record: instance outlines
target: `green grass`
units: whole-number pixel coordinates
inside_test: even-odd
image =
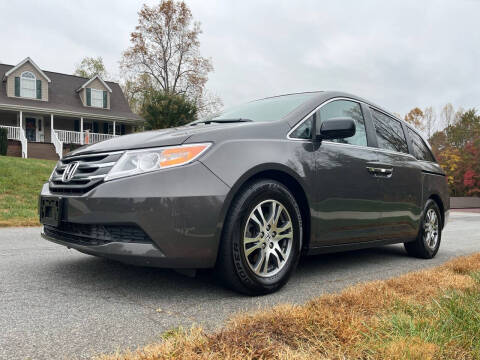
[[[401,344],[412,344],[411,348],[407,345],[406,350],[400,358],[413,359],[425,357],[425,352],[417,350],[421,347],[432,353],[434,359],[480,359],[480,271],[471,274],[476,283],[475,287],[463,291],[457,290],[451,290],[434,299],[426,305],[413,303],[397,302],[390,315],[382,318],[378,327],[366,335],[368,345],[375,344],[371,350],[371,356],[379,351],[384,354],[386,349],[405,349]]]
[[[0,156],[0,227],[11,226],[32,226],[39,225],[38,220],[38,196],[41,190],[42,184],[47,181],[51,173],[56,162],[48,160],[28,159],[13,157]]]

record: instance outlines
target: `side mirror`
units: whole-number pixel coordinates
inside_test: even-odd
[[[348,117],[339,117],[335,118],[331,118],[322,122],[319,130],[317,127],[317,137],[321,139],[338,139],[347,138],[355,135],[356,130],[356,126],[354,120]]]

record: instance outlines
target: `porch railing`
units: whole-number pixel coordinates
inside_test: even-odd
[[[7,130],[7,138],[13,140],[17,140],[21,142],[22,153],[22,157],[25,158],[27,157],[27,152],[28,142],[26,138],[25,133],[21,127],[17,127],[11,126],[0,125],[0,128],[6,128]]]
[[[19,136],[19,139],[21,143],[22,151],[22,156],[23,158],[27,158],[28,156],[28,143],[27,138],[26,138],[24,129],[21,129]]]
[[[62,130],[57,130],[53,131],[55,132],[57,136],[59,141],[63,143],[76,144],[82,144],[82,134],[81,132]]]
[[[54,146],[56,152],[60,159],[62,158],[63,154],[63,142],[59,140],[56,131],[51,131],[51,140]]]
[[[89,143],[91,144],[114,138],[114,137],[118,137],[118,135],[107,134],[95,133],[89,133],[87,137],[87,135],[85,135],[85,143]]]
[[[20,140],[20,127],[8,126],[0,125],[0,128],[6,128],[7,130],[7,138],[9,139],[16,140]]]
[[[99,142],[113,138],[119,136],[117,135],[107,134],[93,133],[85,131],[83,133],[81,132],[62,130],[54,130],[57,136],[59,141],[63,143],[74,144],[91,144]]]

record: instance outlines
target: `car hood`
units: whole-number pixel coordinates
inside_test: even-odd
[[[156,147],[178,145],[185,143],[188,139],[194,135],[206,135],[209,133],[221,131],[226,128],[231,129],[254,124],[248,123],[242,123],[234,124],[230,123],[228,124],[216,124],[204,125],[200,124],[196,126],[187,126],[158,130],[148,131],[121,136],[108,140],[94,144],[81,147],[67,154],[66,156],[82,155],[86,154],[107,152]]]

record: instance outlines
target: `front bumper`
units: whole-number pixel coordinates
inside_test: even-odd
[[[72,241],[68,238],[43,232],[42,236],[46,239],[88,254],[110,258],[128,263],[158,267],[181,268],[206,268],[214,266],[216,259],[224,213],[224,202],[230,189],[199,161],[188,165],[102,183],[82,196],[59,195],[63,198],[63,210],[62,223],[67,224],[110,226],[118,226],[123,225],[136,226],[149,236],[151,243],[119,242],[113,241],[106,243],[88,244]],[[48,184],[44,184],[41,196],[56,196],[50,192]]]

